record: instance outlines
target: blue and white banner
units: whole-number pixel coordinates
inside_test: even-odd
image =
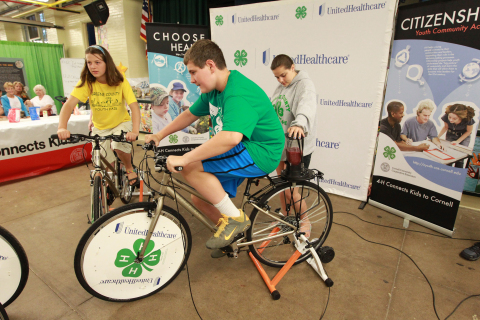
[[[311,166],[325,173],[325,180],[320,182],[325,191],[356,199],[366,200],[370,175],[373,163],[377,126],[381,108],[396,4],[395,0],[376,1],[342,0],[296,0],[292,1],[280,1],[210,10],[212,40],[218,43],[224,54],[229,69],[236,69],[258,84],[271,96],[278,84],[270,68],[274,55],[287,54],[294,60],[297,70],[305,70],[315,84],[317,95],[317,127],[316,148],[312,156]]]
[[[153,101],[149,110],[143,110],[144,118],[150,116],[152,132],[156,133],[172,121],[180,114],[191,106],[197,100],[201,93],[200,88],[190,82],[191,78],[183,61],[184,54],[197,40],[209,38],[209,32],[207,27],[199,26],[151,23],[146,23],[148,59],[150,93],[154,92],[155,88],[161,89],[161,93],[168,93],[168,100],[166,106],[155,105]],[[160,142],[161,151],[166,155],[181,155],[193,149],[209,139],[209,116],[201,118],[185,129],[172,134]]]
[[[382,118],[388,117],[387,104],[396,101],[403,104],[405,115],[400,123],[404,140],[414,144],[428,143],[429,148],[425,150],[406,151],[402,141],[397,143],[383,133],[379,134],[378,145],[370,203],[448,235],[452,235],[467,171],[464,161],[472,152],[479,121],[480,86],[480,45],[478,41],[480,34],[480,8],[477,0],[457,0],[423,4],[400,8],[398,15]],[[417,128],[429,127],[428,138],[416,134]],[[437,147],[440,142],[443,148]]]

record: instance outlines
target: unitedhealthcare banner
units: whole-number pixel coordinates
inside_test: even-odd
[[[163,93],[169,93],[167,106],[162,107],[151,104],[150,110],[145,110],[143,119],[150,117],[152,132],[156,133],[172,121],[180,114],[191,106],[197,100],[201,93],[199,88],[190,82],[191,78],[183,61],[184,54],[198,39],[209,39],[209,31],[207,27],[189,25],[148,23],[146,25],[148,55],[149,82],[152,93],[157,88]],[[209,139],[209,116],[201,118],[186,129],[172,134],[160,142],[161,151],[166,155],[181,155],[193,149]],[[181,92],[180,96],[174,92]]]
[[[454,163],[465,166],[465,158],[472,153],[479,121],[480,89],[480,8],[478,0],[455,0],[399,8],[395,37],[393,46],[382,118],[387,117],[386,106],[392,101],[400,101],[405,107],[405,115],[400,124],[405,135],[410,138],[406,123],[424,122],[417,115],[417,109],[426,102],[433,110],[429,114],[429,120],[421,126],[431,125],[433,134],[428,140],[440,139],[443,149],[439,149],[430,141],[413,141],[413,144],[426,142],[430,148],[424,151],[402,152],[397,144],[385,134],[380,132],[379,136],[370,203],[391,212],[451,236],[453,232],[457,213],[466,177],[467,169],[452,167]],[[468,124],[472,130],[460,145],[452,145],[465,131],[452,135],[460,124],[451,123],[446,112],[461,106],[470,108],[474,116]],[[448,131],[441,130],[448,125]]]
[[[278,83],[269,67],[275,55],[287,53],[294,61],[297,69],[306,71],[315,84],[317,95],[317,127],[316,148],[312,156],[311,168],[317,168],[325,174],[325,180],[321,181],[322,187],[328,192],[361,200],[366,200],[370,174],[372,168],[378,120],[381,108],[396,1],[314,0],[299,1],[295,0],[263,3],[210,10],[212,40],[216,41],[224,52],[228,69],[236,69],[260,85],[271,98]]]

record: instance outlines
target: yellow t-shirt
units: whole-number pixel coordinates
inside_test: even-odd
[[[107,84],[102,84],[96,81],[92,84],[92,92],[90,92],[87,82],[80,88],[75,87],[71,95],[85,103],[88,98],[90,105],[92,114],[92,118],[95,128],[102,130],[114,128],[123,122],[131,121],[131,119],[126,108],[124,101],[129,105],[132,103],[137,101],[134,95],[131,87],[126,78],[120,85],[114,87]],[[77,84],[77,87],[80,83],[80,80]]]

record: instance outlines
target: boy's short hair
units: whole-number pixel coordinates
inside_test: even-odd
[[[285,67],[286,69],[290,69],[291,67],[294,63],[292,59],[287,55],[283,54],[282,54],[275,56],[275,58],[273,60],[271,65],[271,69],[272,71],[281,66]]]
[[[433,112],[435,108],[436,107],[434,102],[430,99],[426,99],[419,102],[417,110],[417,115],[419,115],[425,109],[429,110],[429,111]]]
[[[207,60],[211,60],[214,61],[218,69],[222,70],[226,68],[226,64],[224,56],[222,51],[216,43],[210,40],[206,39],[201,39],[194,43],[190,49],[186,52],[184,57],[183,62],[186,66],[190,61],[200,68],[204,68]]]
[[[5,82],[4,85],[4,89],[7,89],[7,87],[14,87],[13,83],[11,82]]]
[[[397,101],[391,101],[387,106],[387,111],[389,118],[391,115],[391,113],[395,113],[398,112],[401,107],[405,107],[404,106],[401,102]]]

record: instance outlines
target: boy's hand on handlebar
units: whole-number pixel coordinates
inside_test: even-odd
[[[173,172],[178,173],[179,171],[174,168],[182,167],[183,168],[186,164],[184,159],[183,156],[168,156],[166,163],[167,165],[167,169],[171,172]]]
[[[59,140],[66,140],[70,138],[70,131],[66,129],[60,128],[62,129],[58,129],[57,132]]]
[[[128,132],[126,135],[126,140],[129,141],[136,141],[138,137],[139,133],[140,132]]]
[[[293,127],[289,127],[287,131],[289,135],[289,137],[293,137],[293,139],[300,139],[300,137],[305,137],[305,135],[303,129],[303,128],[296,126],[291,126]]]
[[[158,146],[159,142],[160,144],[160,140],[156,135],[152,134],[148,134],[150,135],[145,135],[145,143],[150,143],[152,140],[155,144],[155,146]]]

